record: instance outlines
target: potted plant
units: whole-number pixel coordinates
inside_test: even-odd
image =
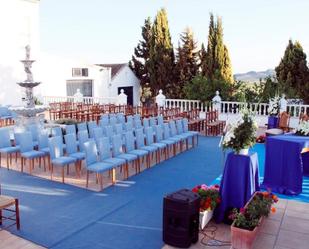
[[[234,209],[229,217],[233,222],[231,226],[231,238],[232,248],[239,249],[250,249],[253,243],[258,231],[263,218],[268,216],[270,212],[274,212],[277,210],[271,205],[278,201],[278,197],[270,192],[256,192],[247,203],[244,208],[239,209],[241,210]]]
[[[269,117],[268,118],[268,129],[275,128],[277,128],[279,123],[279,119],[278,117],[280,113],[280,97],[278,96],[274,96],[276,97],[271,98],[269,102],[268,113]]]
[[[254,115],[247,110],[243,110],[239,118],[235,121],[227,125],[226,133],[225,133],[221,143],[224,149],[230,148],[234,150],[238,154],[248,154],[249,148],[255,144],[256,140],[256,133],[258,126],[255,120]]]
[[[216,207],[220,202],[221,201],[219,191],[219,185],[208,186],[204,184],[196,186],[191,190],[199,195],[201,199],[200,204],[200,228],[203,229],[208,223],[211,219],[213,215],[214,210]]]

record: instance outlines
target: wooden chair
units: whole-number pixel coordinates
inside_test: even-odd
[[[0,189],[0,226],[3,228],[7,228],[12,226],[16,224],[17,231],[18,230],[20,230],[20,221],[19,208],[19,204],[18,199],[14,198],[9,196],[1,195],[1,186]],[[3,221],[5,220],[9,220],[14,222],[13,223],[6,226],[2,226],[3,225]],[[10,207],[14,206],[15,208],[13,209]],[[10,215],[10,213],[13,213],[13,215]]]
[[[289,126],[290,119],[290,115],[286,112],[282,112],[280,115],[279,124],[279,128],[283,130],[285,132],[287,132],[291,130],[291,128]]]
[[[299,123],[303,121],[308,121],[309,120],[309,116],[307,114],[303,113],[301,113],[299,119]]]

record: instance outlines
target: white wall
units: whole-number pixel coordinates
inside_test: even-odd
[[[26,80],[26,75],[24,71],[23,64],[19,61],[25,58],[25,46],[30,43],[31,49],[31,58],[36,59],[39,51],[39,1],[35,0],[0,0],[0,28],[1,32],[0,45],[0,105],[18,105],[22,104],[21,97],[21,88],[15,83]],[[36,80],[37,64],[35,61],[33,68],[34,80]]]
[[[117,75],[114,76],[111,83],[111,89],[110,96],[115,98],[118,94],[118,88],[124,87],[133,86],[133,105],[138,105],[140,101],[140,82],[139,80],[128,66],[125,66],[119,71]]]

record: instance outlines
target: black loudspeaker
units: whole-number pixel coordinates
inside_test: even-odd
[[[168,195],[164,197],[163,210],[163,241],[167,244],[173,246],[182,248],[186,248],[190,247],[191,243],[195,243],[198,241],[199,229],[199,216],[200,198],[198,194],[194,193],[190,190],[186,189],[183,189]]]

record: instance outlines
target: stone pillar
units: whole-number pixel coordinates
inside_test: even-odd
[[[120,105],[127,105],[127,95],[125,94],[123,88],[122,90],[121,88],[120,93],[117,97],[117,104]]]
[[[279,103],[280,113],[285,112],[287,112],[287,100],[285,98],[285,94],[282,94],[281,99],[280,98]]]
[[[83,95],[80,91],[80,89],[77,89],[77,91],[74,95],[74,101],[75,103],[79,103],[83,102]]]
[[[156,103],[159,109],[160,108],[164,108],[166,99],[166,97],[167,96],[163,95],[163,92],[160,88],[159,93],[156,97]]]
[[[221,102],[222,100],[219,94],[219,91],[216,91],[216,95],[214,96],[212,100],[213,108],[213,109],[218,111],[220,114],[221,110]]]

